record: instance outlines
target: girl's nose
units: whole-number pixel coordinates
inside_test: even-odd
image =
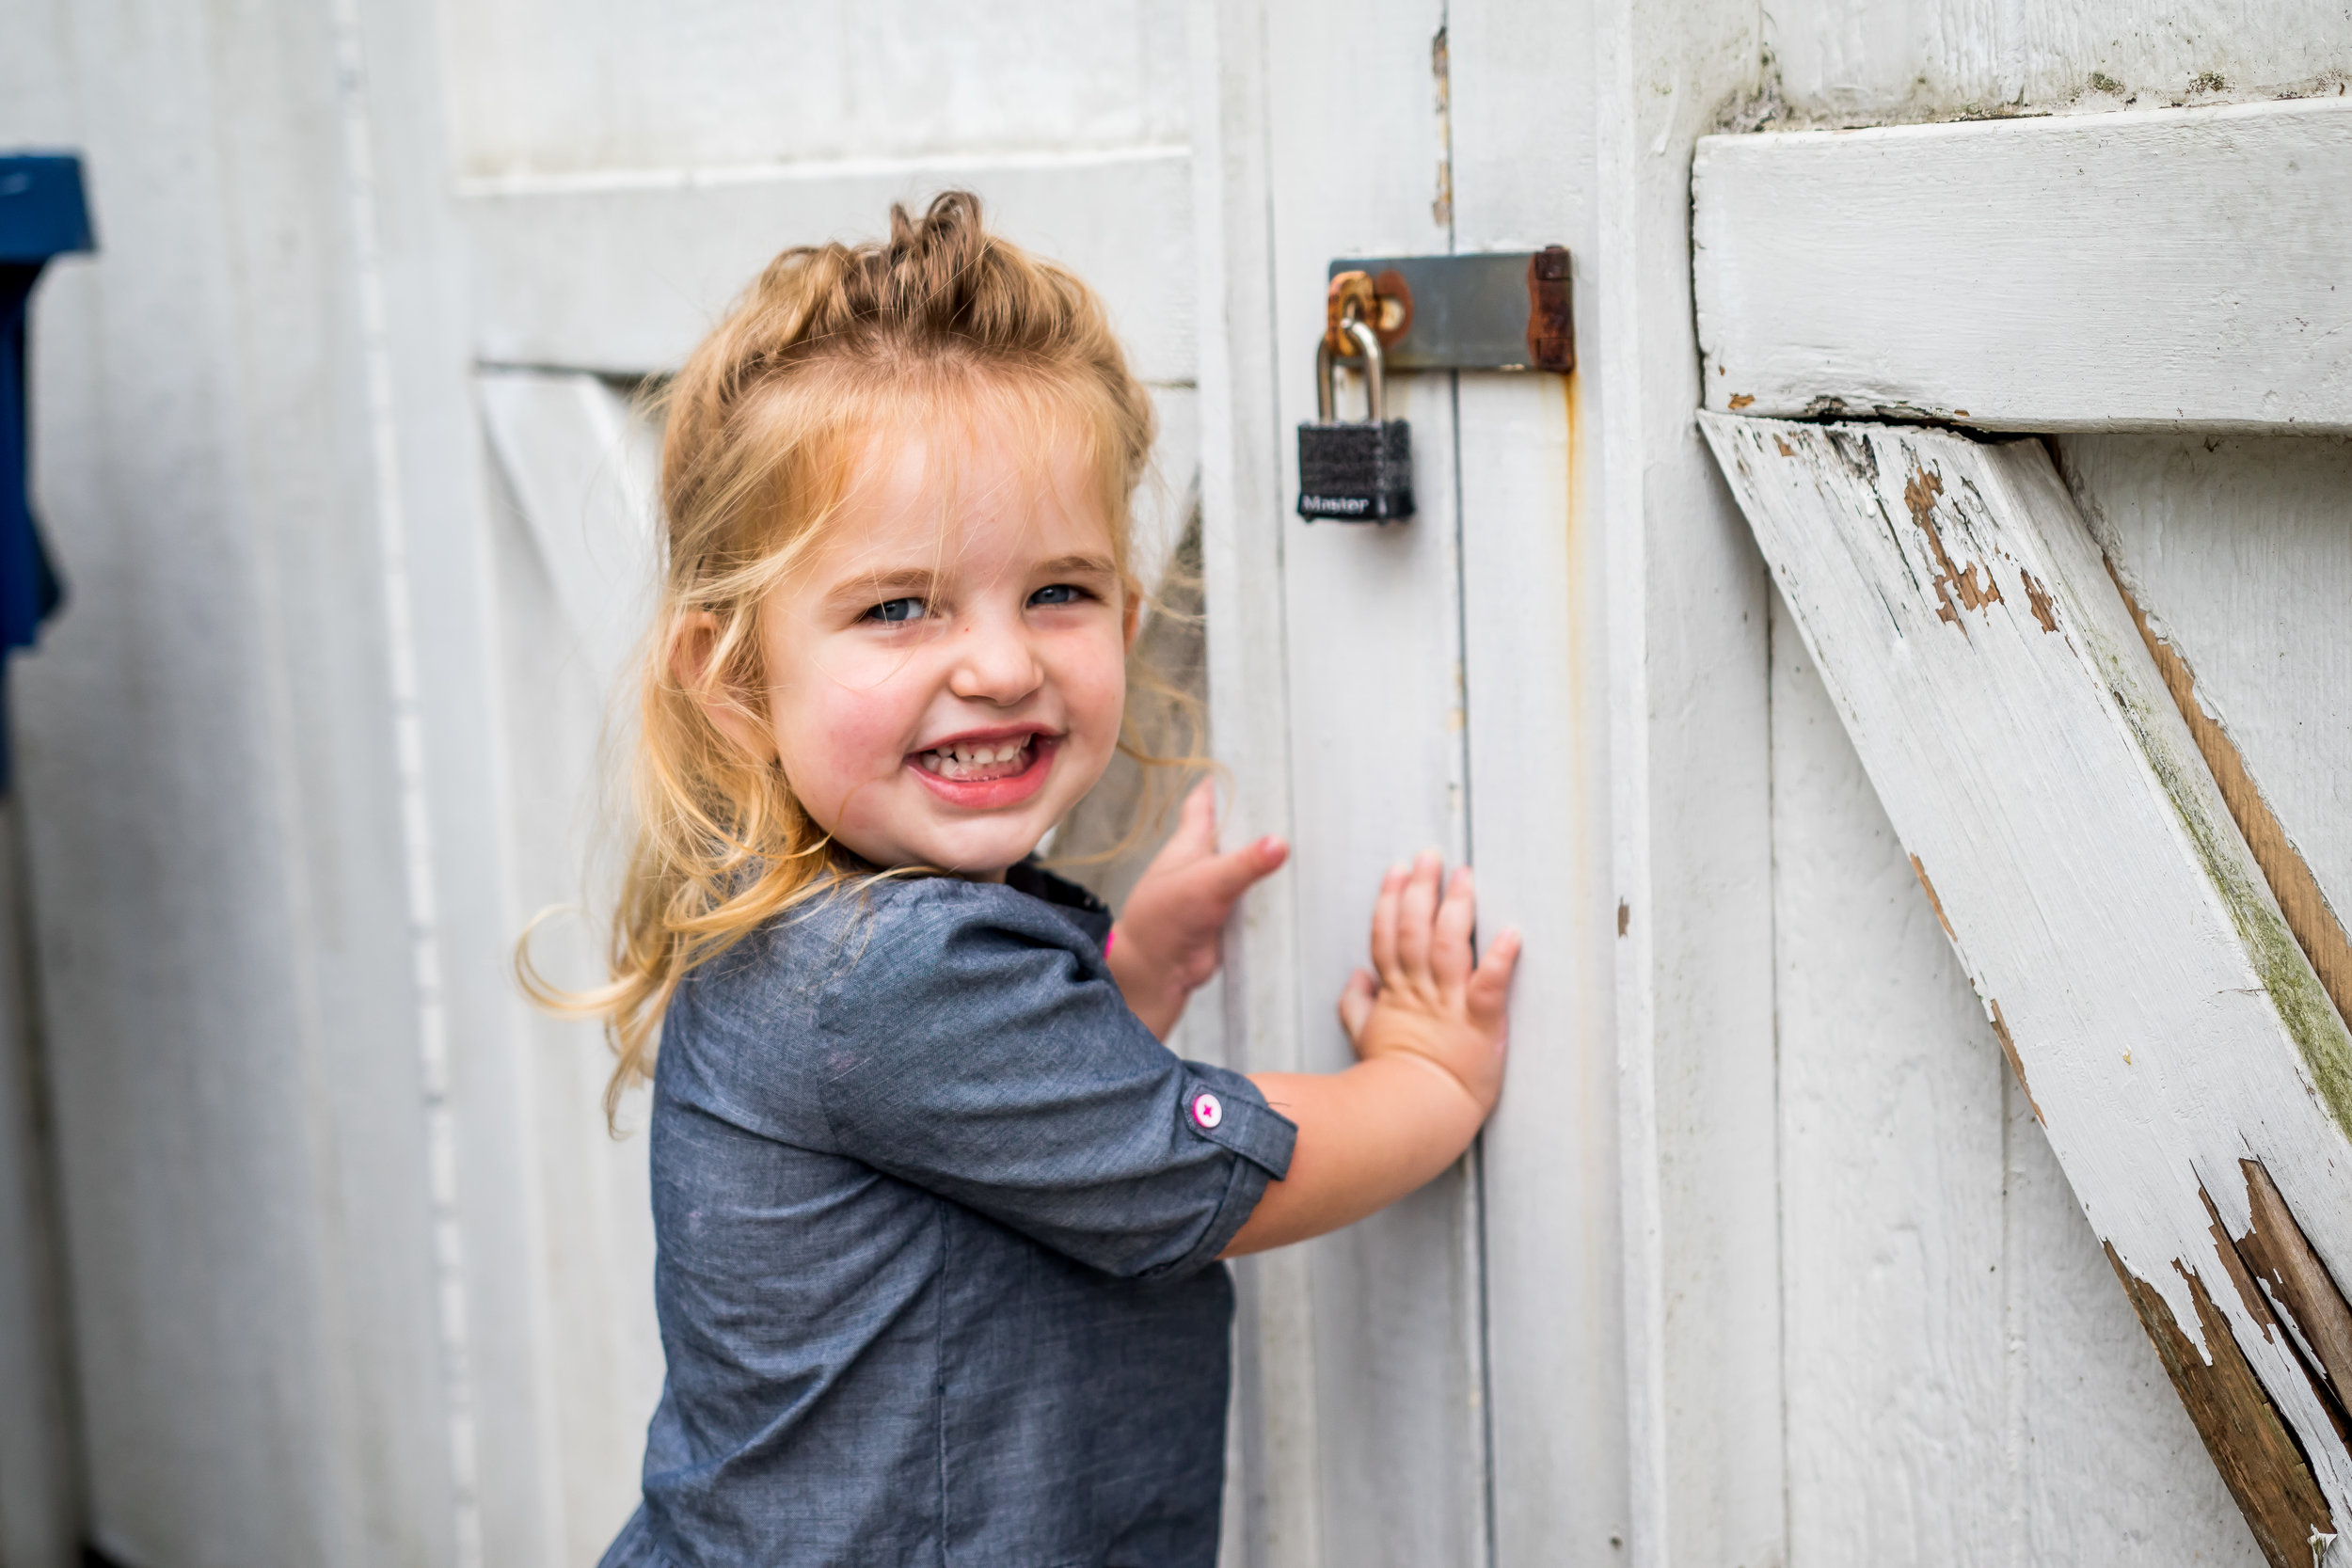
[[[957,644],[948,684],[950,691],[959,698],[1009,706],[1034,693],[1042,683],[1043,672],[1021,626],[991,618],[974,618],[956,630]]]

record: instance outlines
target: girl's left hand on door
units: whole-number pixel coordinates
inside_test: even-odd
[[[1174,1026],[1191,991],[1209,979],[1218,967],[1220,934],[1234,904],[1250,886],[1284,864],[1290,848],[1283,840],[1269,835],[1232,852],[1217,852],[1214,780],[1202,780],[1186,797],[1177,830],[1136,883],[1115,927],[1106,959],[1128,1005],[1154,1034],[1164,1037]]]

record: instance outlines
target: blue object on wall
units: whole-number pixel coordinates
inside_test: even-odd
[[[0,658],[37,641],[40,625],[60,605],[63,592],[30,508],[25,346],[29,296],[44,266],[56,255],[94,250],[79,161],[72,153],[0,154]],[[0,673],[0,789],[8,788],[10,774],[5,707],[5,675]]]

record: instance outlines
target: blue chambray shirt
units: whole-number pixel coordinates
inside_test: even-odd
[[[606,1553],[602,1568],[782,1568],[836,1564],[1001,1568],[1211,1568],[1217,1550],[1232,1293],[1220,1253],[1288,1163],[1295,1132],[1240,1074],[1176,1058],[1126,1007],[1101,953],[1111,916],[1084,890],[1025,863],[999,885],[945,878],[882,880],[804,907],[691,975],[665,1015],[650,1124],[659,1308],[668,1375],[648,1435],[642,1506]]]

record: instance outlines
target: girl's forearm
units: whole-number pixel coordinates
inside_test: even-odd
[[[1417,1053],[1398,1051],[1359,1063],[1337,1074],[1261,1073],[1249,1075],[1270,1104],[1298,1127],[1287,1179],[1269,1183],[1251,1216],[1226,1250],[1228,1258],[1279,1246],[1341,1228],[1421,1187],[1458,1158],[1484,1121],[1487,1110],[1452,1071]]]

